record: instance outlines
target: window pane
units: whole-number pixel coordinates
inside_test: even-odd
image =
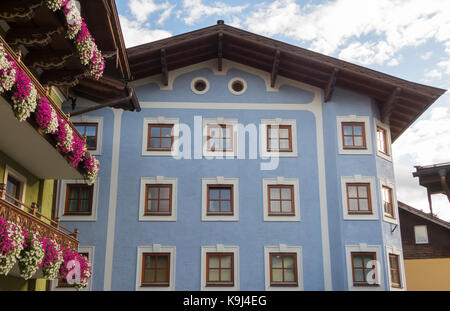
[[[229,200],[231,195],[231,189],[222,189],[221,192],[221,199],[224,199]]]
[[[270,198],[273,199],[280,199],[280,188],[270,188]]]
[[[165,127],[161,129],[161,136],[166,137],[171,137],[172,135],[172,128],[166,127]]]
[[[219,210],[219,201],[210,201],[209,204],[209,211],[214,212],[218,212]]]
[[[145,267],[148,268],[154,268],[155,266],[156,260],[155,256],[145,256]]]
[[[168,187],[161,187],[160,189],[160,193],[159,195],[160,199],[169,199],[170,197],[170,188]]]
[[[272,138],[278,138],[278,129],[274,129],[272,127],[269,131],[269,137]]]
[[[287,129],[280,129],[280,138],[289,138],[289,130]]]
[[[221,270],[221,281],[226,281],[230,282],[232,280],[231,275],[231,270],[227,269],[228,270]]]
[[[284,268],[293,269],[294,267],[294,256],[285,256],[284,259]]]
[[[210,128],[210,137],[216,138],[220,138],[221,134],[220,133],[220,129],[216,128]]]
[[[373,257],[371,256],[365,256],[364,259],[364,266],[367,268],[371,268],[373,265],[374,264],[370,261],[373,261]]]
[[[153,283],[155,280],[155,270],[145,270],[144,273],[144,282],[147,283]]]
[[[171,148],[172,142],[171,138],[163,138],[162,141],[162,146],[160,147],[165,148]]]
[[[282,188],[281,191],[281,198],[284,199],[291,199],[291,189],[289,188]]]
[[[358,200],[356,199],[349,199],[349,210],[352,211],[357,211],[358,209]]]
[[[359,205],[361,211],[368,211],[369,209],[368,200],[366,199],[363,199],[359,200],[360,207]]]
[[[355,135],[362,135],[362,126],[360,125],[355,125],[353,126],[354,134]]]
[[[269,142],[270,149],[275,150],[279,149],[278,148],[278,140],[274,139],[270,139]]]
[[[223,140],[223,148],[228,149],[232,149],[231,142],[231,140],[230,139],[227,139]]]
[[[364,278],[363,271],[362,269],[355,269],[354,272],[354,281],[357,282],[364,282]]]
[[[289,149],[289,140],[285,139],[280,139],[280,149]]]
[[[80,134],[84,135],[85,126],[81,125],[75,125],[75,127],[78,131],[79,133],[80,131]]]
[[[224,268],[231,268],[232,265],[231,260],[231,256],[227,255],[228,256],[222,256],[221,259],[221,267]]]
[[[160,139],[158,138],[151,138],[150,141],[150,147],[153,148],[158,148],[162,147],[160,145]]]
[[[344,145],[347,146],[353,146],[353,140],[352,136],[345,136],[344,139]]]
[[[363,266],[362,257],[360,256],[353,256],[353,266],[355,267],[362,268]]]
[[[80,212],[89,212],[90,208],[90,201],[88,200],[81,200],[80,203]]]
[[[348,197],[351,198],[356,198],[357,196],[357,187],[353,186],[348,186]]]
[[[368,269],[370,270],[365,270],[366,272],[366,281],[369,282],[371,281],[372,283],[375,279],[375,273],[371,271],[373,271],[373,269]]]
[[[392,283],[397,283],[398,285],[399,281],[398,276],[398,271],[396,270],[391,270],[391,279]]]
[[[74,200],[69,200],[68,207],[68,211],[71,212],[76,212],[78,209],[78,201]]]
[[[270,201],[270,211],[273,212],[280,212],[280,201]]]
[[[77,199],[79,194],[79,188],[75,187],[70,187],[69,199]]]
[[[231,212],[231,202],[229,201],[221,201],[221,211],[224,212]]]
[[[223,137],[225,137],[230,138],[231,136],[231,129],[232,131],[231,127],[228,127],[224,128],[222,133]]]
[[[209,268],[219,268],[219,263],[220,257],[218,256],[209,256]]]
[[[209,281],[219,281],[219,270],[217,269],[210,269],[209,272]]]
[[[162,212],[168,212],[169,210],[170,203],[169,200],[160,200],[159,203],[159,211]]]
[[[151,127],[150,133],[152,137],[159,137],[161,132],[160,128],[158,127]]]
[[[354,145],[357,146],[363,146],[363,138],[360,136],[355,136],[354,139]]]
[[[96,126],[86,126],[86,136],[95,136],[96,134]]]
[[[149,200],[148,207],[149,205],[149,210],[153,212],[159,211],[158,210],[158,201],[156,200]]]
[[[352,126],[350,125],[344,125],[344,135],[352,135]]]
[[[157,272],[157,282],[168,282],[168,280],[167,269],[158,269]]]
[[[415,237],[416,243],[420,244],[423,243],[428,243],[428,239],[427,228],[425,225],[422,225],[418,226],[414,226]]]
[[[90,148],[96,148],[96,137],[94,136],[88,136],[86,140],[87,147]]]
[[[272,280],[275,282],[282,282],[283,280],[283,270],[281,269],[273,269],[272,272]]]
[[[282,207],[281,205],[282,212],[291,212],[292,210],[292,202],[290,201],[282,201]]]
[[[91,187],[82,187],[81,190],[81,199],[86,199],[90,198],[91,191]]]
[[[276,256],[272,256],[272,267],[275,268],[282,268],[282,257],[278,255],[274,255]]]
[[[290,270],[285,270],[284,272],[285,282],[295,282],[295,274],[293,269],[288,269]]]

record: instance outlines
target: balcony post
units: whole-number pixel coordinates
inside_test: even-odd
[[[6,184],[4,183],[0,183],[0,199],[5,199],[6,188]]]
[[[74,235],[75,239],[78,239],[79,230],[76,228],[74,230]]]
[[[55,224],[56,228],[59,228],[60,222],[60,218],[58,217],[57,216],[55,220],[56,226]]]
[[[38,208],[38,206],[36,202],[32,202],[31,207],[31,214],[32,212],[33,216],[36,216],[36,212]]]

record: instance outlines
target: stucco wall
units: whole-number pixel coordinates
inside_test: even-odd
[[[408,290],[413,291],[450,291],[450,258],[438,258],[434,259],[417,259],[405,260],[406,279]]]

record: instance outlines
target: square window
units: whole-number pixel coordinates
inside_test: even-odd
[[[96,150],[97,148],[98,132],[98,123],[89,122],[83,123],[74,122],[74,124],[76,128],[80,133],[82,135],[86,136],[86,141],[87,149],[90,150]]]
[[[365,122],[342,122],[342,129],[343,149],[366,149],[365,126]]]
[[[208,193],[207,204],[207,215],[233,215],[233,185],[208,185],[207,188]]]
[[[224,253],[206,252],[206,286],[225,286],[230,287],[234,286],[234,253]]]
[[[353,281],[353,286],[361,286],[376,285],[376,252],[351,252],[352,269]]]
[[[221,176],[214,178],[202,178],[202,221],[239,221],[239,180],[236,178],[225,178]]]
[[[172,207],[172,184],[147,184],[146,187],[146,203],[144,215],[171,215]]]
[[[93,185],[81,184],[67,184],[66,191],[66,200],[65,204],[64,215],[92,215],[93,191]]]
[[[148,124],[147,151],[171,151],[173,146],[174,138],[173,130],[174,124]]]
[[[370,183],[346,183],[347,195],[347,202],[348,214],[372,214],[371,200],[370,191]]]
[[[268,185],[268,206],[269,210],[268,215],[271,216],[294,216],[295,214],[294,185]]]
[[[401,280],[399,264],[399,256],[395,254],[389,254],[389,263],[391,282],[391,286],[397,288],[401,288]]]
[[[270,286],[298,286],[298,282],[297,275],[298,275],[297,268],[297,253],[269,253],[270,271]]]
[[[427,226],[425,225],[415,225],[414,228],[415,240],[416,244],[427,244],[429,243],[427,230]]]
[[[170,261],[171,253],[142,253],[142,265],[141,282],[141,286],[170,286]]]
[[[292,130],[291,125],[267,125],[267,152],[292,152]]]
[[[216,152],[233,152],[233,125],[221,124],[207,124],[207,151]]]

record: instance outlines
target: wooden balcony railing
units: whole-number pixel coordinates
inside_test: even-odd
[[[64,227],[60,224],[59,219],[53,220],[40,213],[38,210],[38,206],[36,203],[32,203],[31,207],[18,200],[6,193],[6,185],[2,183],[0,185],[0,217],[5,221],[11,221],[25,229],[37,233],[43,237],[47,237],[58,243],[62,246],[66,246],[76,251],[78,250],[79,241],[78,240],[78,229],[72,231]]]

